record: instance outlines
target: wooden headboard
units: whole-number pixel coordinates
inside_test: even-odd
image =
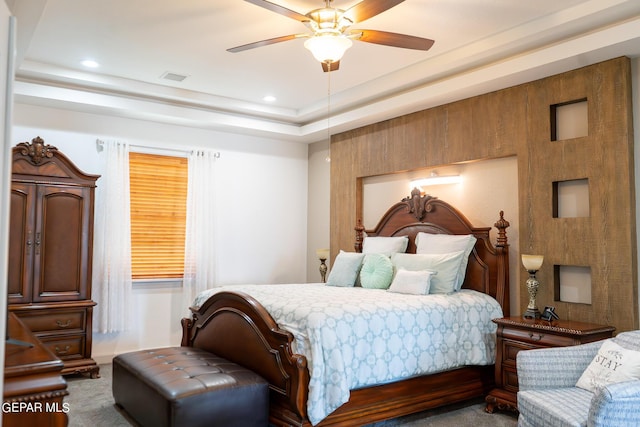
[[[465,216],[450,204],[429,195],[421,195],[419,189],[414,189],[410,196],[392,206],[383,216],[373,230],[365,230],[360,218],[356,227],[355,251],[361,252],[364,236],[409,236],[409,244],[406,253],[416,253],[415,238],[418,232],[459,235],[472,234],[478,239],[470,256],[463,288],[471,289],[488,294],[495,298],[501,305],[505,316],[509,316],[509,277],[508,246],[506,229],[510,224],[504,218],[501,210],[498,221],[494,224],[498,231],[497,242],[494,247],[490,240],[490,227],[474,227]]]

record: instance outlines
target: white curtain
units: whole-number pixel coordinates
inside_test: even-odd
[[[129,166],[129,146],[127,142],[111,141],[97,141],[103,150],[102,155],[105,165],[104,173],[98,183],[96,198],[93,271],[93,295],[96,301],[94,329],[102,333],[113,333],[127,330],[130,324],[131,312],[130,302],[132,285],[131,270],[130,203]]]
[[[215,202],[215,159],[220,155],[214,151],[202,150],[192,152],[189,157],[188,168],[187,211],[185,247],[185,259],[183,289],[184,305],[185,309],[191,306],[194,299],[197,294],[215,285],[215,246],[214,242]]]

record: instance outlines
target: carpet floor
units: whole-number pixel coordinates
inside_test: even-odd
[[[111,364],[102,364],[100,368],[100,379],[90,379],[85,376],[75,375],[67,377],[69,395],[64,399],[69,405],[69,427],[122,427],[136,426],[137,424],[118,408],[114,404],[111,387],[112,369]],[[514,427],[518,424],[515,414],[498,412],[490,415],[484,411],[485,404],[480,400],[474,400],[462,405],[457,405],[420,413],[396,419],[373,424],[369,427],[466,427]]]

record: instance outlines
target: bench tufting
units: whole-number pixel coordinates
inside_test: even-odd
[[[116,404],[122,408],[140,425],[157,427],[168,426],[225,426],[268,426],[268,383],[258,375],[247,369],[201,349],[189,347],[171,347],[133,352],[116,356],[113,360],[113,379],[112,390]]]

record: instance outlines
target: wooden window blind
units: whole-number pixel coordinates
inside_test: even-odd
[[[187,158],[143,153],[130,153],[129,158],[130,167],[132,274],[132,279],[169,278],[182,278],[184,269],[184,256],[186,221],[186,206],[188,171],[188,162]]]

